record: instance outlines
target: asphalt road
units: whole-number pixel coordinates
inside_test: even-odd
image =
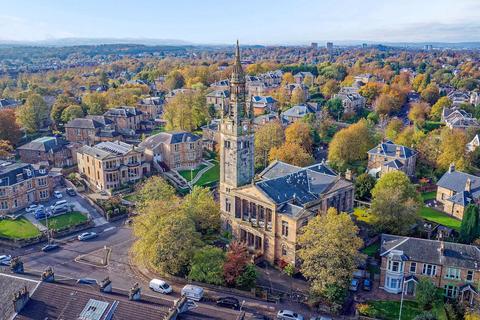
[[[100,281],[108,276],[112,282],[114,287],[127,290],[135,283],[139,283],[144,294],[156,296],[165,301],[165,305],[170,307],[175,299],[179,298],[182,284],[171,283],[174,289],[174,293],[168,296],[153,292],[148,287],[148,279],[130,266],[128,253],[133,242],[132,231],[121,222],[116,222],[94,228],[88,231],[96,231],[99,235],[96,239],[85,241],[78,241],[75,234],[63,239],[56,239],[61,245],[60,249],[46,253],[41,251],[42,244],[20,249],[10,250],[0,247],[0,254],[10,254],[14,256],[20,256],[24,264],[24,268],[28,272],[40,273],[48,267],[52,267],[57,278],[70,278],[74,279],[85,278],[91,278]],[[188,319],[230,319],[236,312],[228,309],[216,307],[213,303],[198,303],[198,308],[189,311],[183,318]],[[240,302],[245,301],[243,310],[250,314],[260,311],[264,314],[273,318],[278,308],[275,304],[242,297],[237,297]],[[102,252],[105,247],[111,249],[107,267],[75,261],[79,256]],[[226,293],[219,292],[217,296],[226,296]],[[8,268],[3,268],[2,272],[8,272]],[[105,255],[97,254],[102,257]]]

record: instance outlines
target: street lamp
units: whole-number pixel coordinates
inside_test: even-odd
[[[403,304],[404,295],[405,287],[404,277],[402,274],[402,284],[401,301],[400,305],[399,318],[397,319],[401,320]]]

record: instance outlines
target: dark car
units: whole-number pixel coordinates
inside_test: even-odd
[[[240,304],[239,300],[233,297],[222,297],[224,298],[220,298],[216,301],[216,305],[219,306],[234,309],[239,310],[240,308]]]
[[[59,244],[52,243],[54,244],[49,244],[43,247],[42,246],[42,251],[46,252],[55,250],[61,247],[60,246]]]
[[[372,283],[370,279],[364,279],[363,282],[363,290],[367,291],[371,291],[372,287]]]
[[[66,192],[69,196],[76,196],[76,191],[72,188],[68,188],[67,187]]]

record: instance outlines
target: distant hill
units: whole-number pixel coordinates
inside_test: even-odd
[[[114,44],[135,44],[153,46],[179,46],[192,45],[192,43],[186,41],[174,39],[160,39],[138,38],[62,38],[58,39],[54,39],[38,41],[12,41],[0,40],[0,46],[54,46],[58,47],[69,46],[95,45]]]

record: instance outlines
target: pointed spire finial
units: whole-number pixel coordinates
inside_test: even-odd
[[[232,76],[232,81],[235,82],[239,82],[237,81],[243,82],[245,81],[244,76],[244,75],[241,63],[240,52],[239,42],[237,38],[237,41],[235,51],[235,58],[233,71]]]

